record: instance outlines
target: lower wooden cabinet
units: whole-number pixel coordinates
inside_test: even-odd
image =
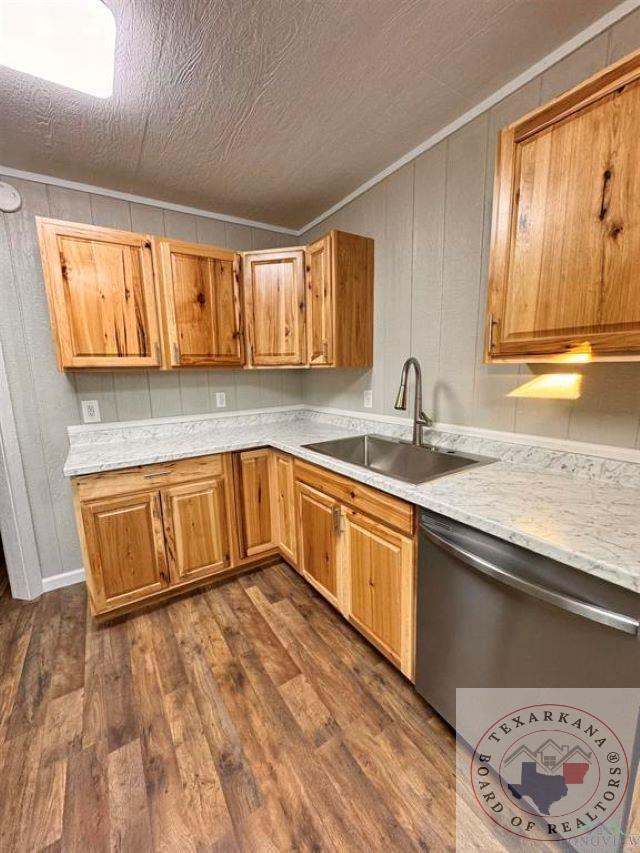
[[[130,604],[165,589],[169,582],[163,532],[160,494],[157,490],[86,502],[82,505],[81,514],[88,561],[87,574],[91,592],[92,605],[96,612],[101,612]]]
[[[167,554],[171,576],[174,582],[201,577],[229,568],[231,562],[226,501],[226,484],[224,476],[200,482],[176,485],[162,491],[162,507]]]
[[[298,559],[294,485],[294,471],[293,458],[286,454],[274,451],[273,456],[272,481],[272,492],[275,503],[276,517],[276,542],[282,554],[294,567],[298,567]]]
[[[413,636],[415,589],[414,556],[414,541],[356,511],[344,509],[345,616],[357,627],[406,674],[413,675]]]
[[[413,679],[415,636],[415,510],[410,504],[357,482],[265,447],[255,450],[201,457],[79,477],[73,479],[74,496],[92,612],[98,616],[110,615],[206,581],[281,556],[294,565],[305,578],[408,677]]]
[[[274,548],[274,509],[271,491],[271,449],[259,449],[235,454],[235,483],[238,529],[241,556],[246,557],[254,556]]]
[[[332,498],[303,483],[296,483],[296,495],[299,524],[299,538],[300,542],[299,559],[300,569],[304,576],[335,605],[339,607],[340,565],[338,550],[338,539],[340,520],[340,505]]]
[[[410,679],[414,678],[415,636],[415,602],[416,546],[414,508],[405,502],[306,463],[295,461],[295,484],[299,547],[299,566],[304,576]]]

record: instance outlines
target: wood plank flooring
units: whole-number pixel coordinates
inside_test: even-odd
[[[288,566],[273,566],[100,627],[88,618],[83,584],[48,594],[31,604],[0,599],[0,851],[171,851],[366,851],[453,850],[455,826],[455,761],[453,733],[415,692],[410,684]],[[472,811],[463,849],[498,850],[495,840],[483,840]]]

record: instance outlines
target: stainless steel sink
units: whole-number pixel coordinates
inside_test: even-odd
[[[430,446],[418,446],[402,440],[376,435],[365,435],[327,441],[305,445],[306,448],[328,456],[415,484],[426,482],[473,466],[488,464],[496,460],[490,458],[440,449]]]

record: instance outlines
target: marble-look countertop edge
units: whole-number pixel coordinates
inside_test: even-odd
[[[495,518],[464,507],[463,487],[467,478],[474,473],[462,471],[418,486],[359,467],[312,451],[301,445],[326,437],[331,438],[358,434],[343,427],[326,426],[318,432],[309,424],[297,424],[297,436],[279,438],[274,435],[278,424],[266,424],[257,428],[258,434],[236,437],[219,433],[210,436],[200,444],[171,448],[171,441],[162,442],[163,447],[115,445],[72,448],[63,472],[68,476],[73,477],[124,469],[160,462],[167,462],[204,455],[253,449],[268,446],[348,477],[424,508],[437,512],[491,534],[635,592],[640,592],[640,574],[624,567],[624,560],[615,563],[591,556],[587,551],[588,542],[579,550],[568,549],[550,539],[508,525]],[[569,474],[541,472],[531,468],[531,478],[560,478],[573,483],[576,479]],[[509,470],[529,475],[529,465],[498,461],[495,466],[504,466],[505,479]],[[444,498],[437,494],[438,485],[448,495]],[[560,481],[550,480],[551,485],[561,485]]]

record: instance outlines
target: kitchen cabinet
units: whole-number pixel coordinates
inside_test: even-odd
[[[636,276],[640,260],[640,171],[638,167],[638,139],[640,135],[640,51],[599,73],[563,95],[504,129],[500,134],[495,179],[486,345],[486,361],[549,361],[561,354],[582,353],[595,360],[640,359],[640,290]]]
[[[172,367],[193,367],[242,366],[243,352],[239,273],[240,256],[232,251],[211,246],[175,241],[157,239],[155,244],[161,281],[165,326],[166,363]]]
[[[413,675],[413,637],[415,589],[415,565],[413,540],[357,511],[344,508],[344,555],[346,586],[345,610],[347,618],[399,667],[408,675]]]
[[[304,254],[303,248],[274,251],[270,250],[243,254],[244,299],[248,353],[247,364],[252,367],[305,365],[306,360]]]
[[[193,483],[183,483],[162,490],[161,495],[166,548],[171,576],[174,582],[206,576],[229,567],[231,562],[226,503],[226,479],[222,475],[214,478]]]
[[[237,524],[234,511],[233,472],[230,455],[215,455],[76,477],[72,481],[77,519],[92,613],[101,616],[128,609],[133,605],[162,597],[231,570],[242,562],[235,551],[231,534]]]
[[[293,459],[288,455],[274,450],[272,457],[273,461],[272,473],[273,477],[272,492],[275,503],[276,517],[277,544],[282,554],[295,568],[298,564],[297,547],[297,536],[296,525]]]
[[[249,557],[274,548],[274,503],[271,492],[271,452],[268,448],[236,453],[234,462],[236,502],[240,551],[243,557]]]
[[[296,460],[294,464],[298,519],[299,565],[304,576],[359,630],[409,678],[414,677],[415,639],[415,588],[416,554],[415,513],[413,506],[377,490],[315,466]]]
[[[297,510],[299,522],[299,563],[301,571],[308,581],[337,607],[340,607],[339,594],[342,579],[339,549],[339,538],[341,518],[341,509],[339,503],[332,498],[303,483],[297,482],[296,487]]]
[[[373,240],[355,234],[334,230],[305,249],[305,266],[307,293],[306,322],[308,363],[313,367],[370,367],[373,362]]]
[[[96,613],[138,601],[164,589],[169,583],[163,533],[159,491],[148,491],[132,495],[126,495],[86,502],[81,507],[82,524],[85,536],[93,604]]]
[[[59,370],[136,368],[173,369],[228,367],[235,368],[311,367],[315,368],[373,366],[373,240],[336,230],[306,247],[239,253],[224,248],[36,217],[54,342]]]
[[[59,369],[72,368],[159,368],[161,364],[160,335],[158,321],[158,309],[151,240],[150,236],[37,217],[37,224],[46,290]]]

